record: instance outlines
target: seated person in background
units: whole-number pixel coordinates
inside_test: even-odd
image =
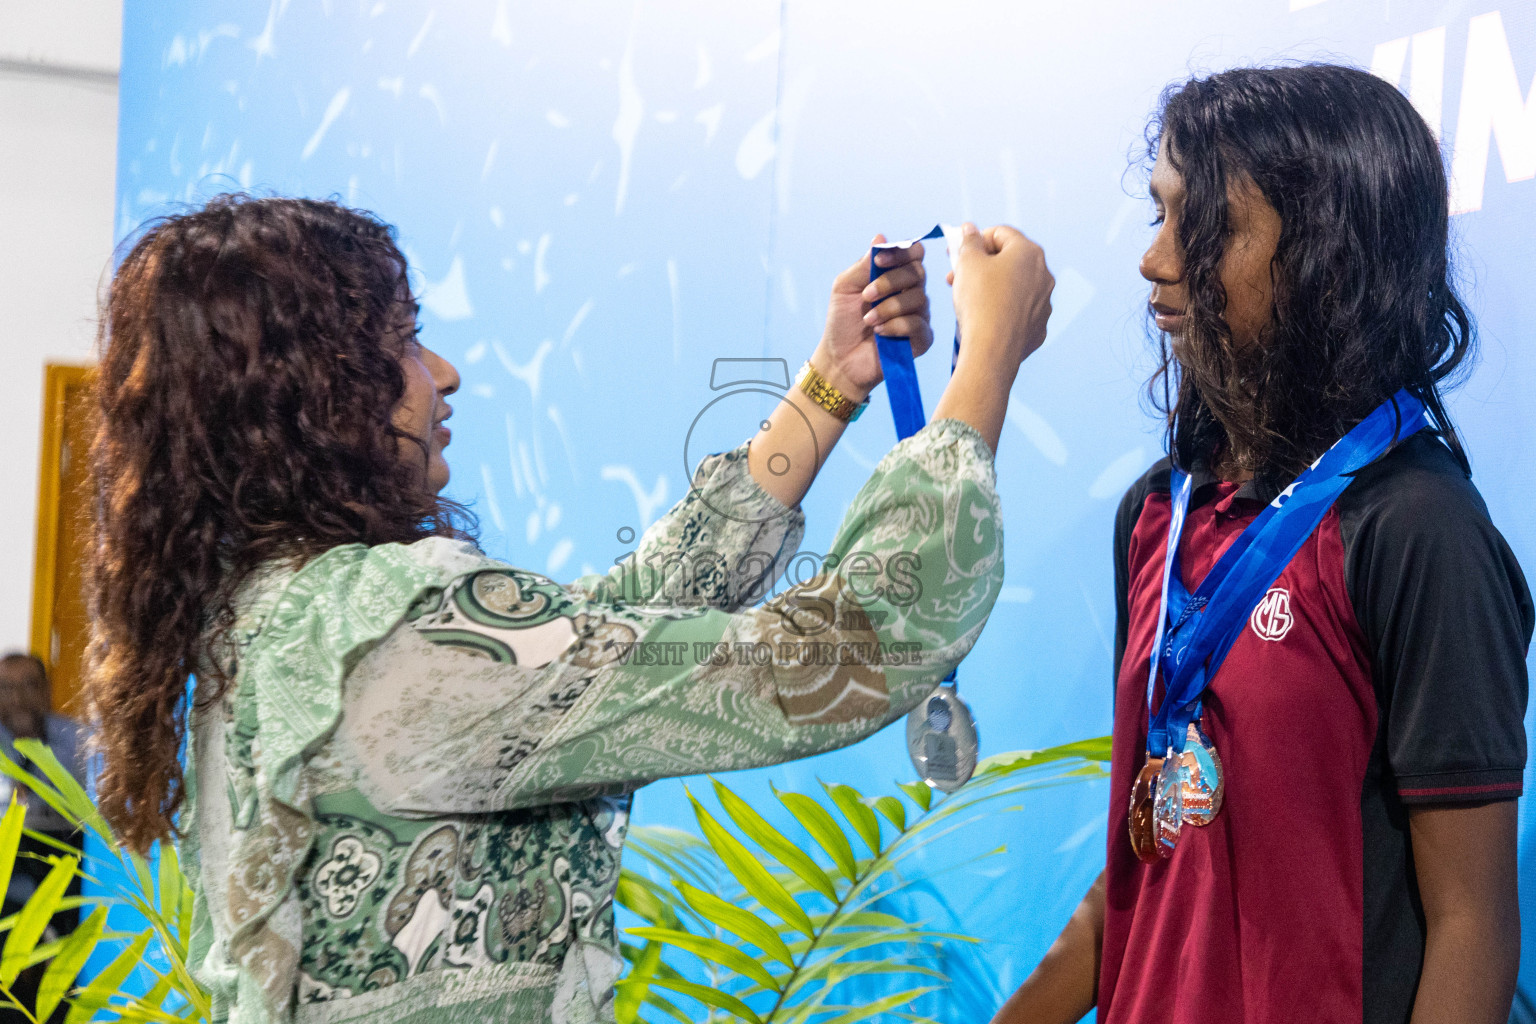
[[[24,738],[42,741],[82,786],[86,784],[86,731],[76,720],[53,711],[51,688],[46,668],[40,658],[30,654],[17,652],[0,657],[0,751],[27,770],[37,773],[15,749],[14,740]],[[24,787],[15,787],[14,792],[27,809],[27,828],[65,839],[76,832],[72,826],[47,804],[37,798]],[[11,779],[0,780],[3,793],[13,792]]]
[[[42,741],[82,785],[86,785],[86,732],[75,720],[53,711],[50,682],[43,661],[34,655],[17,652],[0,657],[0,751],[27,770],[37,774],[35,767],[15,749],[14,740],[26,738]],[[51,868],[45,857],[62,853],[57,846],[23,834],[7,891],[4,895],[4,914],[16,913],[26,902]],[[82,834],[47,804],[8,777],[0,778],[0,810],[14,797],[26,807],[26,827],[80,850]],[[47,965],[45,961],[23,971],[11,989],[24,1006],[34,1006],[36,988]],[[79,909],[73,908],[56,912],[43,941],[64,936],[78,924]],[[24,1014],[12,1009],[0,1009],[0,1022],[29,1020]],[[80,876],[73,877],[65,894],[74,897],[80,893]],[[53,1018],[62,1019],[65,1009],[61,1007]]]
[[[894,448],[851,504],[831,553],[881,567],[855,581],[833,568],[755,608],[796,548],[804,523],[798,505],[856,406],[881,378],[873,330],[931,344],[920,250],[881,253],[889,272],[871,285],[868,255],[837,279],[814,369],[842,395],[825,404],[794,388],[747,445],[701,460],[689,495],[645,532],[638,553],[609,573],[564,584],[486,557],[458,526],[460,508],[445,500],[448,399],[460,385],[455,368],[421,343],[403,257],[388,226],[361,212],[309,200],[227,198],[153,226],[126,255],[110,288],[98,382],[96,644],[90,691],[106,757],[99,788],[103,813],[135,849],[170,834],[184,794],[180,741],[188,736],[183,856],[197,901],[190,959],[213,995],[214,1021],[583,1023],[610,1018],[618,960],[613,904],[632,791],[657,778],[772,764],[850,744],[906,714],[974,645],[1002,585],[1001,534],[992,456],[1019,363],[1043,341],[1051,284],[1040,249],[1012,229],[968,230],[955,270],[956,307],[967,341],[931,424]],[[841,664],[781,655],[805,641],[841,651],[918,644],[919,659]],[[600,395],[634,412],[625,443],[646,443],[647,411],[675,395]]]
[[[1068,1024],[1096,1006],[1104,1024],[1336,1024],[1505,1024],[1512,1006],[1520,944],[1516,870],[1517,808],[1526,756],[1527,651],[1534,605],[1521,570],[1470,479],[1469,463],[1440,391],[1471,350],[1471,324],[1448,272],[1448,185],[1436,136],[1397,88],[1362,70],[1315,65],[1232,70],[1170,90],[1153,132],[1155,235],[1140,264],[1161,336],[1162,365],[1152,388],[1166,409],[1169,453],[1124,496],[1114,533],[1118,649],[1107,867],[1034,973],[1000,1010],[993,1024]],[[1256,603],[1217,614],[1231,648],[1180,661],[1189,613],[1219,608],[1236,569],[1213,592],[1198,590],[1228,550],[1263,552],[1234,544],[1263,512],[1271,525],[1290,509],[1315,509],[1243,590]],[[1147,826],[1179,819],[1141,783],[1166,749],[1188,768],[1182,829]],[[1352,472],[1321,471],[1342,493],[1297,478],[1347,434],[1364,465]],[[1198,720],[1171,727],[1164,707],[1170,675],[1194,697]],[[1168,745],[1149,739],[1149,698]],[[1225,795],[1203,789],[1220,773]],[[1178,753],[1173,727],[1189,740]]]

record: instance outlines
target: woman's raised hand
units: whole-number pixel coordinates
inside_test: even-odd
[[[1022,361],[1042,345],[1051,308],[1049,299],[1055,283],[1040,247],[1012,227],[998,226],[982,231],[967,222],[949,279],[954,288],[954,300],[961,341],[959,357],[954,373],[935,410],[934,419],[955,418],[974,426],[995,452],[1007,406],[1008,395]]]
[[[811,360],[813,366],[853,400],[860,401],[883,379],[874,337],[877,332],[886,337],[909,337],[915,356],[923,354],[933,341],[921,242],[908,248],[880,250],[875,257],[878,266],[887,272],[871,283],[869,253],[835,279],[829,302],[827,321],[823,338]],[[872,244],[884,243],[886,236],[877,234]]]
[[[962,358],[967,351],[995,365],[996,370],[1013,374],[1020,363],[1043,344],[1051,308],[1050,297],[1056,281],[1047,269],[1043,249],[1011,226],[1001,225],[981,231],[967,222],[949,281],[954,286],[954,303],[962,341]]]
[[[915,354],[923,354],[933,341],[920,243],[909,248],[882,250],[874,257],[885,273],[872,283],[869,252],[834,280],[824,334],[809,363],[852,402],[862,402],[883,378],[874,334],[909,338]],[[848,423],[824,409],[797,388],[791,388],[751,442],[748,459],[752,476],[767,492],[787,506],[797,506]],[[873,244],[883,243],[885,236],[877,234]]]

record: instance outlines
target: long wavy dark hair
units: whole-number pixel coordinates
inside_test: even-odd
[[[406,387],[399,361],[414,315],[403,257],[388,226],[369,214],[324,201],[221,196],[199,210],[153,223],[132,247],[116,272],[102,320],[101,361],[96,380],[99,422],[91,455],[98,514],[90,579],[94,625],[88,692],[105,764],[97,789],[102,812],[128,845],[139,850],[172,833],[184,790],[179,754],[186,729],[189,675],[197,675],[197,701],[214,700],[228,683],[230,667],[218,652],[234,619],[237,591],[258,567],[278,559],[297,565],[340,543],[412,542],[432,534],[467,537],[464,510],[423,490],[419,472],[398,452],[405,435],[390,422]]]
[[[1160,335],[1161,363],[1148,388],[1154,402],[1167,416],[1169,452],[1185,467],[1235,453],[1263,484],[1280,489],[1373,409],[1403,387],[1421,398],[1464,471],[1471,467],[1443,404],[1439,388],[1468,361],[1474,342],[1472,323],[1454,288],[1448,253],[1448,185],[1437,141],[1424,120],[1397,88],[1367,72],[1343,66],[1314,64],[1230,70],[1169,87],[1147,132],[1148,158],[1155,158],[1162,142],[1184,181],[1186,199],[1178,229],[1190,299],[1186,333],[1177,345]],[[1272,324],[1257,344],[1235,352],[1223,315],[1226,299],[1218,274],[1229,234],[1228,185],[1247,178],[1279,214],[1282,227],[1274,262],[1275,294]]]

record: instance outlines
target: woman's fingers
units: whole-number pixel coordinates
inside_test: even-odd
[[[874,256],[875,266],[884,269],[901,266],[913,262],[921,262],[925,251],[921,241],[905,248],[883,249],[876,252]],[[875,236],[882,239],[884,236]]]
[[[868,304],[876,305],[889,296],[907,289],[922,288],[926,280],[926,272],[921,261],[913,261],[896,267],[868,284],[863,290],[862,297]]]
[[[926,317],[929,307],[928,298],[925,291],[915,288],[899,292],[885,299],[865,314],[864,321],[868,325],[876,328],[878,332],[890,336],[902,336],[885,329],[885,325],[893,320],[907,317],[914,314]]]
[[[925,316],[911,315],[897,318],[880,326],[877,330],[879,336],[896,339],[905,338],[911,343],[914,356],[921,356],[928,350],[933,341],[931,324]]]
[[[1017,229],[1009,225],[1001,224],[986,229],[981,233],[987,240],[993,252],[999,252],[1011,245],[1021,243],[1028,243],[1029,239]]]

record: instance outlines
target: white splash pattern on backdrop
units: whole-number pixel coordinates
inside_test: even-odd
[[[1259,54],[1347,53],[1400,85],[1439,126],[1455,159],[1459,207],[1502,211],[1459,221],[1470,243],[1492,238],[1496,252],[1520,252],[1536,199],[1536,134],[1525,98],[1536,53],[1536,19],[1527,0],[1476,17],[1424,0],[1377,5],[1197,0],[1174,11],[1118,0],[1066,5],[884,3],[877,18],[852,0],[596,0],[578,5],[477,1],[249,5],[242,18],[187,0],[127,6],[117,222],[120,237],[146,218],[232,188],[346,198],[397,224],[416,270],[427,342],[459,365],[451,493],[479,511],[486,548],[517,563],[556,574],[609,565],[681,493],[683,437],[707,402],[714,358],[770,355],[798,365],[820,337],[828,282],[880,231],[897,238],[938,221],[1014,219],[1045,244],[1058,280],[1051,340],[1022,372],[997,463],[1006,509],[1009,578],[994,621],[961,674],[990,752],[1107,731],[1108,640],[1113,626],[1107,546],[1114,502],[1161,446],[1138,398],[1147,363],[1136,265],[1150,213],[1125,162],[1158,89],[1196,64],[1215,67]],[[1044,796],[995,870],[1032,914],[997,904],[992,884],[945,883],[1000,985],[1023,976],[1095,872],[1091,823],[1107,794],[1088,788]],[[826,545],[840,513],[894,437],[882,395],[833,455],[810,499],[808,549]],[[899,741],[885,736],[854,750],[773,770],[779,782],[906,776]],[[1491,416],[1535,416],[1508,389],[1536,384],[1530,355],[1510,345],[1462,413],[1475,447]],[[1529,255],[1516,275],[1485,281],[1485,337],[1528,313]],[[938,345],[919,367],[929,408],[943,384],[952,319],[938,275],[931,283]],[[1530,565],[1536,527],[1519,496],[1489,491],[1490,503]],[[637,820],[690,824],[680,787],[648,788]],[[760,415],[747,407],[711,448],[739,443]],[[941,1020],[990,1014],[983,997],[971,1011],[934,1011]]]

